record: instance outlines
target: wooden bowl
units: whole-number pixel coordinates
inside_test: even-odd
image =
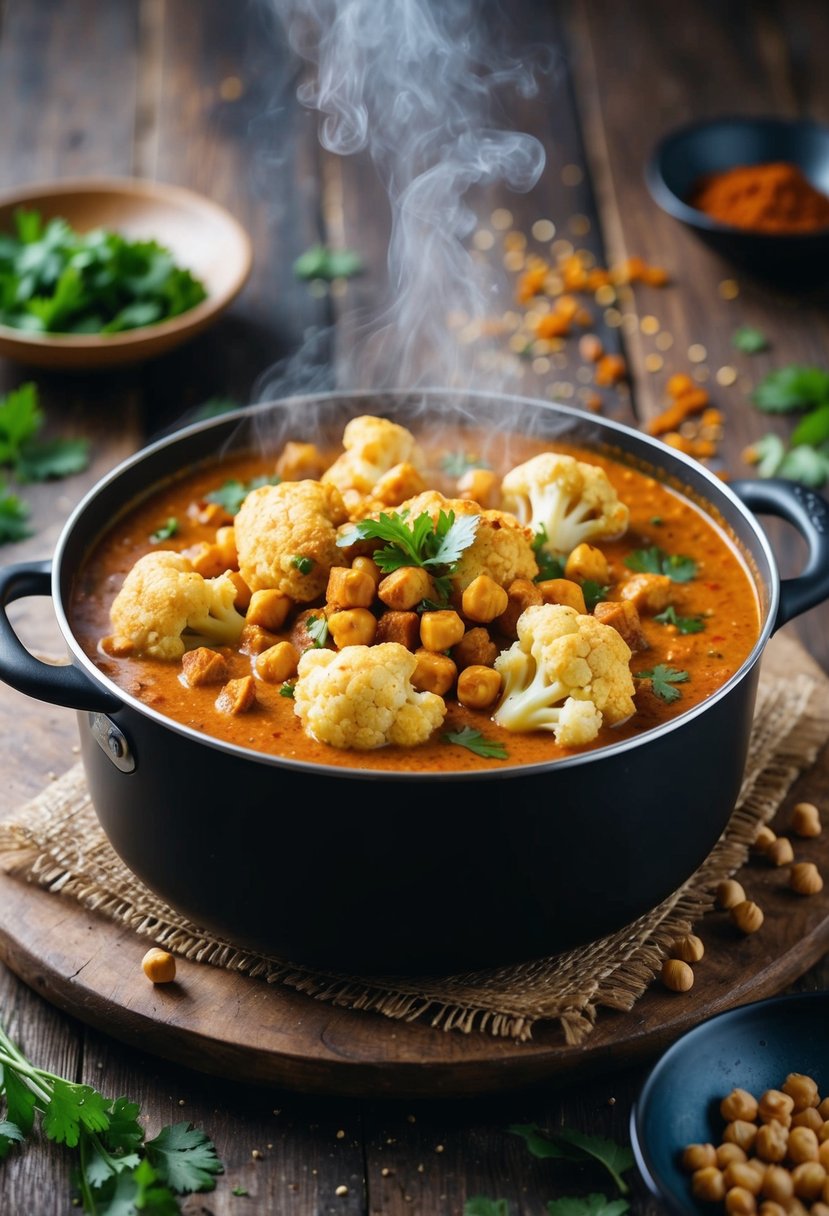
[[[201,303],[172,319],[110,335],[33,334],[0,324],[0,355],[42,368],[85,371],[141,362],[159,356],[206,329],[231,303],[247,281],[253,261],[250,238],[235,218],[210,199],[181,187],[140,179],[120,178],[68,179],[31,185],[0,193],[0,232],[11,232],[16,208],[36,210],[46,219],[61,217],[80,233],[102,227],[134,239],[154,239],[170,250],[177,264],[190,270],[204,285],[208,294]]]

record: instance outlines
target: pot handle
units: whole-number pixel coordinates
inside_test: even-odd
[[[80,710],[88,710],[110,713],[122,708],[122,702],[98,687],[75,665],[54,665],[41,662],[25,648],[14,631],[6,611],[8,605],[18,599],[51,594],[51,561],[23,562],[0,569],[0,679],[17,690],[42,701]]]
[[[775,631],[790,620],[827,599],[829,595],[829,505],[823,497],[801,484],[783,479],[744,480],[729,483],[730,487],[752,512],[776,516],[793,525],[809,546],[807,562],[801,574],[793,578],[781,580],[780,603],[774,626]]]

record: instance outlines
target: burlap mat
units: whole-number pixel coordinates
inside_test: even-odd
[[[806,660],[794,671],[793,660],[803,653],[789,643],[779,674],[764,662],[744,784],[734,812],[720,841],[695,875],[666,901],[620,932],[570,952],[528,963],[449,977],[376,979],[315,971],[245,952],[200,930],[146,889],[118,859],[99,826],[87,792],[81,765],[75,766],[0,828],[0,856],[6,870],[113,920],[177,954],[304,992],[315,998],[355,1009],[371,1009],[395,1019],[428,1021],[432,1026],[527,1040],[538,1020],[558,1022],[568,1044],[579,1044],[590,1034],[600,1006],[629,1011],[656,975],[670,943],[713,907],[717,883],[742,867],[759,825],[770,822],[797,775],[813,762],[829,735],[829,682]]]

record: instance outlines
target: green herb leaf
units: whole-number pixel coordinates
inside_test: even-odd
[[[627,1200],[623,1199],[608,1200],[603,1194],[592,1193],[586,1196],[578,1197],[566,1197],[548,1202],[547,1209],[549,1216],[621,1216],[628,1211],[630,1206]]]
[[[91,1131],[103,1131],[109,1126],[108,1104],[101,1094],[89,1086],[70,1083],[58,1078],[53,1082],[51,1098],[46,1107],[43,1117],[43,1128],[47,1136],[58,1143],[64,1143],[71,1147],[77,1146],[82,1128]]]
[[[230,479],[223,483],[218,489],[208,492],[205,496],[206,501],[219,504],[233,517],[237,514],[246,496],[253,490],[263,486],[279,484],[281,479],[278,475],[271,476],[258,476],[245,483],[237,479]]]
[[[322,616],[318,617],[313,615],[307,618],[305,625],[307,633],[312,640],[314,648],[321,648],[325,646],[329,637],[329,625],[326,617]]]
[[[177,517],[169,517],[164,523],[149,536],[149,540],[153,543],[159,543],[172,538],[178,534],[180,526]]]
[[[559,1143],[555,1137],[549,1135],[534,1123],[522,1125],[512,1125],[506,1130],[523,1138],[528,1149],[533,1156],[543,1159],[551,1158],[569,1160],[583,1160],[582,1155],[574,1152],[569,1146]]]
[[[797,411],[829,401],[829,373],[816,367],[792,364],[773,371],[764,378],[754,391],[752,399],[759,409],[771,413],[783,413]]]
[[[532,542],[532,546],[539,568],[539,572],[534,581],[537,582],[564,577],[565,559],[552,554],[545,548],[549,539],[545,524],[541,524],[536,532]]]
[[[296,278],[303,281],[320,280],[330,282],[336,279],[348,279],[363,272],[363,261],[360,255],[351,249],[333,250],[319,244],[300,255],[294,263],[294,273]]]
[[[768,433],[752,444],[749,450],[751,460],[756,466],[758,476],[762,478],[775,477],[786,453],[786,445],[781,437],[773,433]]]
[[[300,555],[296,555],[291,560],[291,565],[299,571],[303,575],[307,575],[313,570],[315,563],[313,559]]]
[[[652,526],[662,526],[664,522],[663,517],[656,515],[651,517],[649,521]]]
[[[37,482],[62,478],[76,474],[86,469],[89,463],[90,447],[89,440],[82,438],[56,438],[51,440],[40,442],[26,442],[19,455],[15,468],[16,477],[21,483]]]
[[[280,696],[293,699],[295,695],[295,682],[285,682],[280,686],[279,693]]]
[[[244,1197],[249,1195],[249,1191],[244,1187],[240,1185],[232,1187],[232,1194],[237,1197]]]
[[[208,398],[197,407],[191,416],[194,421],[206,420],[232,412],[241,407],[241,403],[237,399],[218,397]]]
[[[787,450],[777,470],[777,476],[798,482],[813,488],[821,488],[829,477],[829,455],[807,445],[800,445]]]
[[[29,506],[15,495],[5,493],[5,485],[0,481],[0,544],[23,539],[31,534],[31,530],[27,525],[29,514]]]
[[[815,447],[829,440],[829,401],[827,403],[817,407],[803,417],[794,429],[790,438],[791,446],[807,445]]]
[[[13,1143],[20,1143],[25,1139],[24,1134],[20,1127],[8,1120],[0,1120],[0,1161],[4,1160],[7,1155]]]
[[[596,604],[607,599],[610,589],[609,585],[601,585],[595,581],[587,579],[581,584],[586,606],[588,612],[592,612],[595,608]]]
[[[510,1216],[510,1205],[506,1199],[492,1199],[482,1196],[476,1196],[466,1200],[464,1205],[463,1216]]]
[[[33,382],[27,382],[0,398],[0,464],[15,464],[19,458],[24,444],[36,435],[43,422],[43,415],[39,407],[37,387]]]
[[[215,1177],[223,1172],[223,1165],[216,1155],[215,1146],[205,1133],[195,1128],[190,1123],[182,1122],[164,1128],[155,1139],[145,1142],[145,1151],[148,1159],[162,1181],[177,1193],[187,1193],[215,1189]]]
[[[627,1194],[629,1189],[621,1175],[635,1165],[631,1149],[611,1140],[587,1135],[569,1128],[561,1128],[555,1133],[546,1133],[535,1124],[509,1126],[508,1131],[523,1138],[530,1152],[538,1158],[554,1158],[575,1162],[594,1161],[600,1163],[610,1174],[620,1193]]]
[[[442,458],[440,464],[441,469],[447,476],[457,479],[463,476],[466,472],[476,469],[490,470],[491,465],[484,460],[471,454],[457,453],[446,453]]]
[[[768,340],[761,330],[750,326],[739,326],[732,335],[732,345],[743,353],[752,354],[767,350],[769,345]]]
[[[681,692],[674,685],[678,683],[684,683],[690,678],[687,671],[674,669],[664,664],[659,664],[653,668],[633,673],[635,679],[650,679],[653,693],[669,704],[680,698]]]
[[[440,511],[436,522],[429,514],[423,513],[410,523],[406,512],[381,514],[377,520],[368,519],[361,521],[336,541],[339,546],[347,547],[362,539],[385,540],[386,545],[372,554],[373,560],[385,574],[406,566],[415,566],[425,568],[440,576],[449,574],[462,553],[473,543],[480,520],[480,515],[462,515],[456,518],[452,510],[448,512]]]
[[[691,557],[667,554],[657,546],[652,546],[646,549],[635,550],[625,558],[625,566],[637,572],[651,573],[667,575],[673,582],[686,582],[691,580],[697,575],[697,564]]]
[[[664,611],[654,616],[654,621],[675,626],[680,634],[693,634],[703,631],[705,627],[704,619],[700,616],[678,616],[673,605],[669,605]]]
[[[445,732],[442,737],[445,741],[464,747],[483,758],[508,759],[508,752],[503,743],[487,740],[480,731],[467,726],[456,732]]]

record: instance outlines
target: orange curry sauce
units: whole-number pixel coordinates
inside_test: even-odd
[[[626,534],[614,541],[591,540],[609,559],[612,583],[607,599],[618,598],[616,584],[633,574],[624,561],[634,550],[657,546],[667,554],[691,557],[698,567],[693,580],[675,584],[671,600],[678,617],[702,616],[705,628],[688,636],[644,613],[640,620],[650,648],[632,655],[631,670],[635,673],[663,664],[688,673],[687,680],[675,686],[681,695],[670,704],[653,694],[648,681],[637,681],[636,714],[620,726],[604,727],[589,748],[562,748],[550,732],[516,733],[498,728],[487,711],[470,711],[447,696],[448,714],[441,729],[426,744],[413,748],[389,746],[372,751],[341,751],[306,737],[291,698],[280,694],[280,686],[257,679],[255,707],[235,716],[216,710],[217,687],[189,687],[181,681],[181,662],[105,655],[98,644],[110,631],[109,608],[127,573],[140,556],[156,548],[180,550],[215,538],[216,526],[194,522],[187,509],[231,478],[244,481],[273,472],[274,460],[259,456],[231,456],[209,467],[202,467],[156,489],[113,524],[95,546],[75,579],[69,613],[73,632],[96,666],[119,686],[160,713],[195,730],[242,747],[309,762],[352,769],[466,771],[543,762],[620,741],[674,718],[707,698],[737,671],[754,646],[760,630],[760,612],[754,582],[742,556],[723,528],[689,500],[649,475],[601,454],[558,442],[518,439],[510,444],[509,463],[496,470],[500,474],[545,449],[563,452],[603,467],[631,516]],[[484,758],[441,737],[467,725],[507,747],[508,760]],[[443,434],[440,449],[427,453],[437,469],[446,453],[470,453],[470,431],[458,432],[454,448]],[[252,656],[225,649],[231,679],[254,672]],[[148,538],[172,516],[180,522],[174,538],[155,544]],[[459,497],[456,482],[442,473],[429,482],[449,497]]]

